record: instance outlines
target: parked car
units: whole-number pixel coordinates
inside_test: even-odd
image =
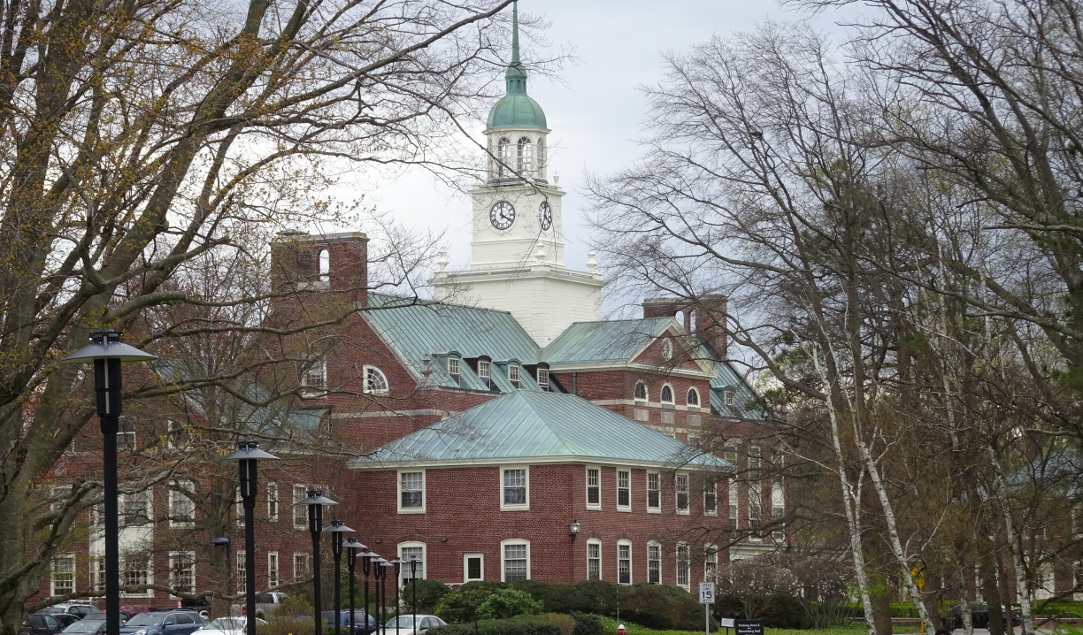
[[[62,628],[66,627],[72,623],[80,620],[80,616],[76,614],[67,612],[62,609],[57,609],[54,607],[48,607],[37,612],[39,614],[46,614],[50,615],[59,621]]]
[[[280,604],[290,598],[286,593],[278,591],[270,591],[260,594],[256,599],[256,617],[266,619],[272,616]],[[236,604],[231,606],[231,615],[236,616],[246,615],[247,610],[247,606],[243,604]]]
[[[54,635],[63,629],[63,625],[57,617],[58,614],[52,614],[39,612],[30,615],[22,622],[17,631],[17,635]]]
[[[95,606],[87,601],[73,601],[61,603],[44,608],[41,612],[58,613],[64,613],[76,616],[77,619],[81,619],[88,614],[97,610]]]
[[[106,623],[105,619],[101,620],[81,619],[83,620],[78,620],[67,626],[60,633],[64,635],[100,635],[105,632]]]
[[[217,618],[202,627],[197,631],[197,635],[245,635],[247,626],[247,617],[242,616],[240,617],[223,617]],[[268,623],[264,620],[256,618],[256,622],[257,628]]]
[[[179,609],[177,610],[149,611],[135,615],[121,626],[120,631],[121,635],[189,635],[207,623],[197,611]]]
[[[380,631],[380,635],[418,635],[427,631],[432,628],[445,625],[445,621],[434,615],[416,615],[416,623],[418,627],[415,632],[415,616],[407,614],[397,616],[386,623]]]
[[[95,610],[84,616],[82,621],[106,621],[106,612]],[[122,608],[119,613],[120,615],[120,621],[122,624],[129,619],[136,613],[132,611]]]
[[[352,635],[367,635],[378,630],[380,626],[377,620],[373,617],[369,615],[362,609],[354,609],[353,614],[353,626]],[[338,626],[349,631],[350,625],[350,610],[338,610]],[[322,612],[322,614],[325,624],[332,627],[336,626],[335,621],[336,615],[336,611],[332,610],[327,610]]]
[[[971,620],[973,628],[988,628],[989,624],[989,613],[988,606],[984,603],[972,603],[970,607]],[[1001,613],[1006,622],[1010,618],[1012,627],[1022,625],[1021,610],[1017,607],[1010,608],[1001,605]],[[951,617],[952,629],[963,628],[963,608],[960,603],[952,607]]]

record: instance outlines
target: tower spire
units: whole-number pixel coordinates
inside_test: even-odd
[[[526,73],[521,63],[520,58],[517,0],[513,4],[512,58],[506,71],[506,94],[526,94]]]
[[[512,45],[512,54],[511,65],[516,66],[520,65],[519,33],[518,24],[517,0],[513,1],[513,22]]]

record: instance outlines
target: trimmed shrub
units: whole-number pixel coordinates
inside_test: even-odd
[[[424,579],[417,579],[416,583],[417,613],[433,613],[436,606],[442,597],[452,590],[443,583],[436,580]],[[404,613],[413,612],[414,581],[412,581],[403,586],[400,597],[405,608]]]
[[[478,622],[475,629],[475,624],[450,624],[429,630],[428,635],[561,635],[559,627],[555,624],[540,619],[536,617],[525,619],[487,620]]]
[[[641,583],[626,588],[620,593],[621,617],[646,627],[659,630],[685,630],[696,631],[702,629],[704,624],[704,606],[698,603],[698,597],[677,587]]]
[[[587,612],[596,611],[597,609],[588,596],[582,593],[576,585],[564,583],[548,583],[529,580],[514,583],[511,587],[525,592],[541,602],[547,612],[560,613]]]
[[[468,588],[464,586],[443,596],[436,605],[434,613],[446,621],[454,623],[469,623],[480,619],[479,608],[494,591],[486,588]]]
[[[560,635],[574,635],[576,623],[575,619],[570,615],[559,613],[545,613],[540,617],[545,621],[556,625],[560,630]]]
[[[572,635],[604,635],[604,629],[602,620],[599,616],[588,613],[575,612],[571,614],[575,621],[575,628]]]
[[[478,618],[487,620],[509,618],[521,615],[538,615],[544,611],[542,603],[536,600],[526,593],[515,589],[504,588],[496,590],[485,599],[477,609]]]

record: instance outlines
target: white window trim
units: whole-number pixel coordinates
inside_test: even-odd
[[[295,580],[299,578],[303,575],[309,575],[311,572],[312,563],[311,562],[310,553],[300,552],[294,552],[292,555],[292,567],[293,579]],[[305,571],[299,571],[298,564],[299,556],[306,564]]]
[[[426,487],[427,477],[426,470],[422,469],[405,469],[400,470],[396,473],[397,501],[397,510],[399,514],[419,514],[426,513],[427,499],[427,494]],[[402,505],[402,475],[409,473],[421,473],[421,506],[418,508],[411,507],[406,509]]]
[[[646,582],[650,584],[657,584],[661,585],[663,582],[663,572],[664,568],[663,563],[663,554],[661,544],[655,540],[651,540],[647,542],[647,557]],[[650,565],[652,561],[650,557],[650,551],[652,547],[658,549],[658,559],[653,561],[658,562],[658,582],[650,582]]]
[[[690,489],[690,480],[687,473],[679,473],[674,475],[674,502],[676,514],[681,515],[690,515],[690,505],[691,501],[689,487]],[[687,505],[684,509],[680,507],[680,492],[679,483],[683,478],[685,486],[684,492]]]
[[[409,578],[405,578],[410,569],[409,561],[403,558],[403,552],[404,548],[421,548],[421,557],[419,562],[421,569],[421,578],[424,578],[427,573],[427,560],[428,552],[426,543],[418,541],[406,541],[397,544],[397,556],[401,563],[398,583],[400,589],[404,586]]]
[[[628,512],[632,512],[632,471],[629,469],[617,469],[615,473],[615,497],[617,511]],[[620,497],[620,477],[621,473],[627,474],[628,504],[623,506],[619,503]]]
[[[281,501],[279,497],[278,483],[273,481],[267,483],[265,488],[267,503],[267,510],[268,516],[267,520],[270,522],[278,522],[281,509]]]
[[[709,560],[709,556],[713,554],[714,558],[714,576],[717,577],[719,565],[719,550],[716,544],[706,544],[704,549],[703,568],[703,581],[716,581],[711,578],[708,566]]]
[[[692,387],[694,388],[690,388],[686,394],[686,406],[691,409],[692,408],[699,409],[702,403],[701,396],[696,388]],[[688,397],[694,394],[695,396],[695,404],[691,403]]]
[[[446,363],[447,375],[458,383],[461,379],[461,358],[452,356],[447,358]]]
[[[516,364],[509,364],[507,367],[507,380],[515,387],[520,387],[521,383],[521,367]]]
[[[499,487],[500,507],[501,511],[522,511],[530,509],[530,470],[528,465],[506,465],[499,468]],[[505,472],[510,470],[523,470],[525,482],[525,504],[506,504],[504,492],[505,488]]]
[[[269,588],[273,588],[279,586],[282,580],[281,563],[278,551],[269,551],[267,554],[267,579]],[[273,579],[271,573],[274,572],[275,576]],[[273,561],[274,566],[271,565]]]
[[[294,529],[308,529],[307,510],[305,506],[299,506],[295,504],[292,507],[292,524]],[[295,500],[295,503],[307,497],[308,486],[301,484],[293,484],[292,489]],[[298,499],[297,497],[301,491],[305,492]]]
[[[485,559],[483,553],[464,553],[463,558],[463,580],[464,584],[473,581],[481,581],[485,579]],[[474,558],[480,559],[481,578],[469,578],[469,560]]]
[[[322,356],[315,359],[306,367],[302,370],[300,382],[300,394],[302,398],[314,398],[326,395],[328,382],[327,365],[326,361]]]
[[[703,489],[703,508],[705,516],[718,516],[719,499],[718,494],[717,482],[710,482]],[[714,498],[714,509],[712,510],[708,509],[707,504],[707,496],[709,492],[713,492]]]
[[[604,580],[604,575],[603,548],[601,539],[587,539],[586,546],[586,552],[585,550],[587,579],[589,579],[590,565],[591,558],[590,555],[590,546],[597,546],[598,556],[598,580]]]
[[[505,578],[506,570],[506,552],[505,547],[512,545],[526,545],[526,580],[532,579],[531,572],[531,544],[529,540],[523,539],[507,539],[500,542],[501,570],[501,582],[507,582]]]
[[[584,471],[584,481],[585,485],[584,494],[584,498],[586,509],[593,510],[601,510],[602,506],[601,485],[602,481],[601,470],[601,466],[587,465]],[[589,476],[590,470],[595,470],[598,475],[598,481],[597,485],[598,495],[598,503],[589,503],[589,494],[591,487],[589,481]]]
[[[78,588],[77,581],[76,555],[72,554],[62,554],[54,557],[50,567],[50,595],[56,596],[60,594],[57,589],[56,583],[58,578],[57,564],[61,561],[65,561],[70,563],[71,588],[70,592],[74,592]],[[63,575],[69,575],[65,571]]]
[[[634,583],[634,553],[631,541],[626,539],[617,540],[616,560],[617,558],[617,583],[621,585],[629,586]],[[620,550],[622,546],[627,547],[628,551],[628,582],[624,583],[620,582],[620,565],[621,563]]]
[[[389,394],[390,384],[386,374],[379,367],[372,365],[364,365],[362,371],[363,393],[372,395],[385,396]],[[377,374],[382,378],[385,387],[381,389],[371,389],[369,385],[369,376],[370,372]]]
[[[196,570],[196,555],[194,551],[170,551],[168,554],[168,582],[171,587],[177,588],[176,569],[175,563],[179,556],[187,556],[188,562],[191,566],[192,587],[188,592],[194,592],[198,580]]]
[[[546,391],[551,391],[550,374],[549,369],[543,368],[538,368],[536,371],[536,382],[541,390]]]
[[[195,526],[196,503],[194,498],[195,486],[191,480],[177,480],[170,483],[168,504],[169,510],[169,526],[175,528],[191,528]],[[185,496],[176,489],[182,489],[190,495],[187,497],[190,508],[189,513],[183,520],[179,518],[180,510],[176,508],[174,496]]]
[[[647,513],[660,514],[662,502],[661,473],[656,471],[648,471],[645,476],[645,504]],[[658,486],[656,490],[658,495],[658,505],[653,507],[650,503],[650,478],[652,474],[656,477]]]
[[[633,403],[640,405],[647,404],[649,401],[649,390],[645,382],[639,379],[634,386],[633,391]],[[643,388],[643,397],[637,396],[638,389],[641,385]]]
[[[674,582],[676,586],[688,590],[690,587],[691,577],[691,548],[689,544],[684,542],[678,542],[674,552],[675,560],[675,577]],[[687,580],[683,583],[680,582],[679,577],[682,567],[682,562],[684,563],[684,572]],[[686,558],[682,561],[681,553],[683,547]]]
[[[669,383],[664,383],[660,390],[659,397],[660,403],[664,405],[675,405],[675,393],[672,387]],[[667,388],[669,392],[669,398],[670,399],[666,400],[665,395]]]

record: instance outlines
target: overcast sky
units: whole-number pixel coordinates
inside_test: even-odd
[[[528,93],[543,107],[550,130],[550,180],[556,173],[564,190],[566,265],[574,269],[584,270],[590,235],[584,221],[586,202],[582,192],[584,170],[605,176],[631,164],[639,152],[634,140],[641,137],[646,113],[644,99],[636,87],[657,82],[663,77],[662,52],[684,50],[717,34],[722,36],[752,29],[766,21],[788,21],[801,17],[769,1],[743,0],[519,0],[520,16],[540,16],[551,24],[544,34],[549,46],[539,51],[540,44],[524,37],[521,56],[529,71],[532,58],[550,57],[565,49],[575,53],[556,79],[536,74],[528,76]],[[470,203],[466,195],[439,185],[421,170],[398,177],[368,195],[368,202],[414,226],[426,226],[445,239],[453,270],[464,268],[469,264]],[[829,26],[830,18],[820,22]]]

